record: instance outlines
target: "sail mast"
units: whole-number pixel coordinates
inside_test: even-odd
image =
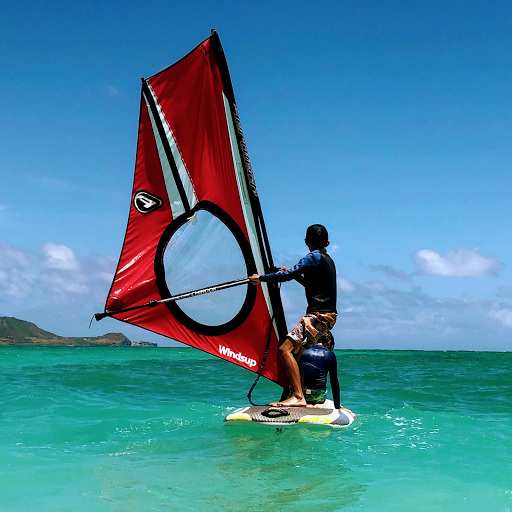
[[[217,31],[212,28],[210,37],[216,57],[220,73],[230,108],[233,124],[235,128],[236,137],[247,188],[250,195],[250,200],[255,222],[256,233],[261,253],[265,273],[269,273],[274,270],[274,265],[271,251],[255,180],[239,116],[228,66],[226,58]],[[278,338],[282,343],[286,334],[286,324],[278,283],[267,283],[271,299],[271,308],[273,312]]]

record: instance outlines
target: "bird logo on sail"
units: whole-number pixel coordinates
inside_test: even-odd
[[[157,196],[143,190],[139,190],[134,196],[133,203],[138,212],[142,214],[146,214],[151,212],[159,208],[163,205],[163,200]]]

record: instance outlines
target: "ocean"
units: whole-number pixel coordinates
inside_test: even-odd
[[[512,508],[512,353],[389,351],[337,351],[342,404],[358,414],[352,426],[343,428],[301,425],[281,427],[248,424],[228,425],[222,421],[230,411],[247,404],[246,395],[255,375],[234,365],[189,348],[66,348],[0,347],[0,511],[7,512],[283,511],[303,510],[384,512],[388,511],[505,512]],[[254,390],[253,400],[263,403],[279,397],[279,388],[263,379]]]

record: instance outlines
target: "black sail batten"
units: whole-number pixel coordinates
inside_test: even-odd
[[[171,169],[177,189],[185,211],[188,212],[191,208],[190,204],[187,197],[176,163],[172,154],[172,150],[166,135],[164,127],[161,121],[159,113],[151,91],[145,79],[142,79],[142,88],[143,96],[150,109],[161,140],[164,148],[165,153]]]
[[[243,304],[237,314],[226,323],[214,326],[202,324],[189,316],[177,305],[167,285],[163,260],[166,247],[173,234],[193,215],[202,210],[208,212],[222,222],[230,231],[236,240],[243,257],[246,268],[247,276],[257,271],[250,245],[241,229],[235,221],[215,204],[208,201],[200,201],[189,211],[179,216],[168,225],[161,238],[157,248],[154,269],[160,294],[174,316],[179,319],[181,323],[193,331],[202,334],[219,335],[228,333],[242,323],[248,316],[255,302],[257,291],[255,286],[248,286]],[[240,284],[249,284],[249,278],[242,278],[222,284],[210,287],[215,292],[214,288],[223,289],[227,288],[225,284],[235,283]]]
[[[244,175],[255,223],[257,237],[265,273],[269,273],[274,270],[274,265],[267,234],[263,218],[261,206],[257,191],[254,177],[242,129],[226,58],[217,31],[212,30],[210,39],[212,43],[228,102],[234,127]],[[287,331],[278,283],[266,283],[268,287],[273,310],[273,320],[276,325],[279,342],[283,342]]]

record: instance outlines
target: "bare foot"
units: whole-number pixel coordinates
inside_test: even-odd
[[[346,411],[351,414],[355,419],[356,416],[357,415],[350,410],[344,407],[340,407],[340,410],[342,410]]]
[[[287,407],[306,407],[307,405],[305,399],[303,398],[301,399],[293,396],[283,401],[274,402],[276,406]]]

